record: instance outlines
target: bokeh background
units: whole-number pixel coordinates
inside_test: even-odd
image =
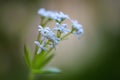
[[[120,80],[120,0],[14,0],[0,0],[0,80],[27,80],[28,69],[27,68],[24,62],[23,44],[27,44],[28,45],[32,53],[35,45],[33,43],[37,36],[37,26],[40,22],[40,18],[37,14],[37,10],[40,8],[45,8],[49,10],[53,10],[62,11],[67,14],[73,19],[75,19],[79,21],[83,26],[84,30],[84,34],[79,41],[76,37],[71,35],[67,40],[65,40],[57,46],[56,55],[54,58],[47,66],[54,66],[60,68],[63,72],[59,74],[46,74],[38,75],[36,80]],[[32,56],[34,54],[31,54],[31,58]]]

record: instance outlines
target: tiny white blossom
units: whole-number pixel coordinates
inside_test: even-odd
[[[68,15],[67,15],[62,12],[58,12],[46,10],[43,8],[42,8],[38,10],[38,14],[42,16],[50,19],[55,20],[58,22],[60,22],[64,20],[69,18]]]
[[[43,8],[42,8],[38,10],[38,14],[45,17],[46,15],[46,10]]]
[[[59,30],[61,32],[66,34],[71,31],[68,29],[67,28],[67,24],[62,24],[56,23],[56,27],[52,30],[56,31]]]
[[[56,20],[58,22],[60,22],[64,20],[69,18],[70,17],[62,12],[58,12],[60,13],[55,13],[56,17],[55,21]]]
[[[56,19],[56,17],[55,12],[46,10],[43,8],[42,8],[38,10],[38,14],[44,17],[51,19],[54,19],[52,20]]]
[[[42,36],[42,40],[45,40],[45,38],[48,34],[50,32],[50,28],[48,27],[43,28],[43,27],[39,25],[38,28],[38,30]]]
[[[38,31],[40,31],[40,32],[44,30],[44,29],[40,24],[38,27]]]
[[[80,39],[81,33],[82,35],[84,31],[82,25],[77,22],[79,21],[76,20],[72,20],[72,26],[75,31],[73,32],[76,36],[77,34],[78,39]]]
[[[56,44],[57,45],[58,44],[60,39],[56,37],[55,33],[54,33],[50,30],[45,37],[52,42],[54,49]]]
[[[54,46],[58,44],[60,39],[56,37],[55,33],[48,27],[43,28],[43,27],[39,25],[38,27],[39,29],[37,30],[41,33],[42,37],[42,41],[43,40],[47,39],[51,41],[54,47],[56,47]]]
[[[46,11],[46,13],[45,17],[53,20],[57,18],[56,17],[55,12],[51,11]]]
[[[37,53],[38,55],[42,50],[47,51],[48,49],[43,46],[45,46],[45,42],[43,41],[41,45],[39,41],[34,41],[35,45],[39,47]]]

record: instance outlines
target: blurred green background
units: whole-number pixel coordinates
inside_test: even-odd
[[[58,46],[56,51],[57,53],[54,59],[47,65],[50,66],[54,66],[60,68],[63,72],[59,74],[47,74],[37,75],[37,76],[36,80],[120,80],[120,25],[120,1],[118,0],[10,0],[12,1],[4,0],[0,0],[0,80],[27,80],[28,69],[27,68],[24,62],[23,55],[24,57],[23,48],[24,42],[28,45],[32,52],[34,48],[34,43],[32,42],[36,39],[37,35],[37,26],[40,22],[40,18],[37,14],[37,10],[40,8],[45,8],[49,10],[53,10],[62,11],[67,14],[73,19],[77,19],[83,26],[84,30],[84,34],[79,41],[75,36],[70,36],[69,39],[64,41]]]

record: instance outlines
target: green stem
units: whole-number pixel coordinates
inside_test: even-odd
[[[72,31],[62,37],[61,36],[61,40],[65,39],[66,37],[70,35],[73,31],[74,30],[70,30]]]
[[[43,24],[43,22],[45,18],[46,17],[41,17],[41,21],[40,24]]]
[[[51,22],[51,19],[47,19],[44,23],[40,24],[43,26],[41,27],[45,27],[50,20]]]
[[[50,48],[46,54],[46,55],[50,53],[53,49],[54,48]]]
[[[60,38],[61,37],[61,33],[58,29],[57,34],[57,38]]]
[[[28,79],[29,80],[34,80],[35,79],[35,75],[31,72],[29,72]]]
[[[38,48],[38,46],[35,46],[34,54],[36,55]],[[37,39],[38,42],[41,37],[41,34],[39,32]]]

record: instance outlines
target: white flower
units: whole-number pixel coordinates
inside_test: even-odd
[[[42,8],[38,10],[38,14],[43,15],[44,15],[45,11],[45,10],[46,9]]]
[[[67,34],[67,33],[71,31],[68,29],[67,28],[67,24],[62,24],[56,23],[56,27],[52,30],[55,31],[57,31],[58,30],[63,33]]]
[[[48,34],[50,32],[50,28],[48,27],[43,28],[43,27],[39,25],[38,28],[38,30],[42,36],[42,40],[45,40],[45,38]]]
[[[42,8],[38,10],[38,14],[45,17],[47,14],[46,15],[46,10],[43,8]]]
[[[56,19],[56,17],[55,12],[51,11],[48,11],[43,8],[42,8],[38,10],[38,14],[44,17],[51,19],[54,19],[52,20]]]
[[[44,29],[40,24],[38,27],[38,31],[42,32]]]
[[[55,21],[56,20],[58,22],[60,22],[64,20],[69,18],[70,17],[62,12],[58,12],[60,13],[55,13],[56,17]]]
[[[74,30],[73,34],[74,32],[75,36],[76,34],[79,40],[81,36],[81,33],[82,35],[84,31],[82,25],[77,22],[79,21],[75,20],[70,21],[72,22],[72,26]]]
[[[55,33],[54,33],[50,30],[45,37],[52,42],[53,47],[54,49],[56,44],[57,45],[59,43],[60,39],[56,37]]]
[[[56,47],[54,46],[58,44],[60,39],[56,37],[55,33],[48,27],[43,28],[43,27],[39,25],[38,27],[39,29],[37,30],[41,33],[42,37],[42,40],[48,39],[49,40],[52,42],[54,48]]]
[[[60,22],[64,20],[69,18],[67,14],[66,16],[63,12],[58,12],[46,10],[43,8],[42,8],[38,10],[38,14],[42,16],[50,19],[55,20],[58,22]]]
[[[39,41],[34,41],[35,45],[37,45],[39,48],[37,52],[38,55],[42,50],[47,51],[48,49],[43,46],[45,46],[45,42],[43,41],[41,45]]]

